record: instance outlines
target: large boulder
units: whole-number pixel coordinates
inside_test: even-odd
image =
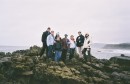
[[[125,66],[130,66],[130,57],[126,56],[116,56],[111,58],[110,57],[110,61],[113,63],[115,63]]]

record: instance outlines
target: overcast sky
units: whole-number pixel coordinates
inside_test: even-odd
[[[48,26],[52,28],[55,32],[60,32],[61,36],[66,33],[70,35],[72,34],[76,37],[78,31],[82,31],[83,34],[87,32],[90,33],[91,36],[94,43],[98,42],[99,43],[115,43],[130,42],[130,0],[0,0],[0,45],[15,45],[28,46],[36,44],[37,45],[41,45],[41,36],[43,31],[45,31]]]

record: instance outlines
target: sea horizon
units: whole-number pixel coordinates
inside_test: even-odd
[[[117,56],[121,56],[119,55],[124,54],[126,56],[130,56],[130,52],[127,48],[126,50],[122,49],[105,49],[103,48],[105,44],[96,45],[98,44],[95,45],[94,43],[92,46],[92,52],[91,52],[93,56],[99,59],[110,59],[112,57]],[[30,48],[32,46],[10,46],[0,45],[0,52],[6,52],[4,53],[10,52],[11,53],[18,50],[25,50]]]

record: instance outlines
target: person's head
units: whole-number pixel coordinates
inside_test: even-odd
[[[51,31],[51,34],[54,35],[54,31]]]
[[[57,31],[56,36],[60,36],[59,31],[58,33]]]
[[[71,40],[74,40],[74,36],[72,34],[70,37]]]
[[[80,30],[78,33],[78,35],[81,35],[82,34]]]
[[[51,30],[50,26],[49,28],[48,26],[47,31],[50,32]]]
[[[64,35],[66,39],[68,36],[66,33],[65,35]]]
[[[87,33],[86,32],[85,37],[88,37],[90,35]]]

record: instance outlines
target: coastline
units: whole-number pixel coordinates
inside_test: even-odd
[[[71,84],[105,84],[103,83],[110,84],[129,84],[130,82],[130,65],[129,60],[127,61],[123,59],[123,60],[119,58],[114,57],[109,60],[105,59],[98,59],[93,56],[92,55],[92,60],[91,62],[87,61],[82,58],[79,58],[78,54],[75,53],[74,59],[70,60],[67,59],[65,63],[61,61],[60,62],[56,62],[51,59],[47,59],[45,55],[44,55],[41,57],[40,58],[38,54],[40,51],[40,47],[36,46],[33,46],[29,48],[31,49],[23,50],[18,50],[14,52],[9,54],[9,53],[4,57],[1,58],[0,65],[0,84],[14,84],[14,82],[17,84]]]
[[[82,58],[79,58],[78,54],[75,54],[74,58],[72,60],[68,60],[68,58],[65,63],[61,61],[60,62],[56,62],[51,59],[47,59],[45,55],[44,55],[41,57],[40,58],[38,54],[40,51],[40,47],[36,46],[34,46],[29,49],[25,50],[18,50],[5,57],[1,58],[0,65],[0,84],[6,84],[11,83],[9,84],[14,84],[14,82],[17,84],[105,84],[103,83],[110,84],[129,84],[130,82],[130,69],[129,60],[127,61],[123,59],[118,59],[115,57],[111,58],[110,60],[104,59],[98,59],[93,56],[92,55],[92,60],[91,62],[87,61]]]

